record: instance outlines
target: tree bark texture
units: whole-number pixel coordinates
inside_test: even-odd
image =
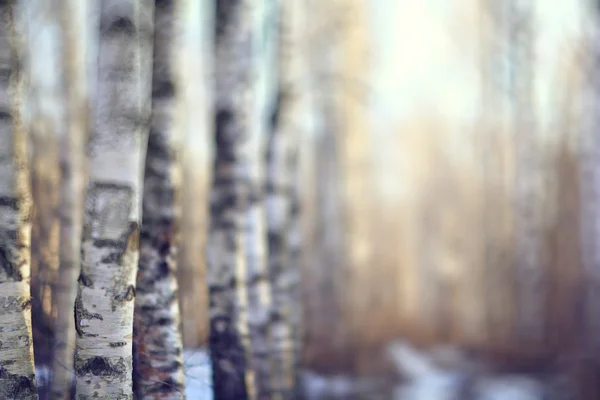
[[[73,315],[73,306],[77,292],[77,280],[80,270],[81,238],[83,222],[83,213],[87,167],[86,148],[88,133],[89,107],[86,82],[87,74],[85,58],[86,42],[81,36],[86,23],[82,12],[86,5],[78,0],[66,0],[57,7],[58,18],[62,25],[63,45],[62,49],[64,78],[62,83],[65,95],[65,123],[66,131],[60,143],[60,168],[61,172],[60,203],[60,239],[58,280],[53,293],[56,310],[56,317],[54,325],[54,342],[51,369],[50,395],[52,399],[71,400],[74,380],[73,372],[76,333]]]
[[[273,399],[292,399],[296,397],[296,381],[298,326],[296,327],[299,304],[296,297],[299,278],[298,264],[293,262],[293,237],[297,214],[297,205],[294,191],[297,175],[301,109],[301,100],[302,86],[305,82],[302,61],[303,52],[302,41],[304,32],[301,17],[301,2],[294,0],[281,2],[279,6],[279,40],[278,52],[279,68],[278,97],[271,121],[272,125],[267,150],[267,197],[266,201],[268,238],[269,271],[273,300],[273,311],[271,329],[272,347],[271,352],[272,362],[271,366],[272,376],[271,390]]]
[[[244,0],[242,1],[217,3],[216,52],[216,148],[211,206],[211,225],[208,242],[207,265],[209,281],[211,330],[209,339],[213,370],[213,383],[215,399],[252,399],[269,398],[268,329],[271,299],[266,266],[266,217],[264,213],[263,123],[259,89],[258,52],[263,27],[256,22],[263,20],[263,9],[261,0]]]
[[[22,90],[21,51],[16,25],[16,9],[14,0],[0,3],[0,144],[0,225],[0,319],[0,399],[38,399],[34,366],[31,318],[30,276],[30,258],[31,198],[27,154],[27,140],[21,113]]]
[[[140,257],[136,288],[134,338],[134,375],[136,391],[140,399],[184,399],[183,351],[181,334],[179,329],[181,320],[178,300],[176,272],[176,247],[179,241],[179,225],[181,210],[180,194],[181,180],[181,137],[174,128],[175,97],[179,92],[179,84],[175,81],[174,68],[176,41],[175,22],[176,2],[155,1],[155,25],[153,62],[152,105],[152,117],[145,168],[142,221],[140,241]]]
[[[75,356],[76,398],[132,399],[132,346],[135,285],[139,255],[139,236],[142,178],[150,116],[152,48],[154,13],[154,3],[149,0],[105,0],[100,5],[99,63],[90,148],[89,179],[86,191],[81,251],[81,268],[75,305],[76,351]]]

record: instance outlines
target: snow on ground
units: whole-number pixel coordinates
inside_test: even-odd
[[[481,369],[471,360],[467,360],[455,349],[440,349],[427,353],[418,350],[403,342],[395,342],[388,347],[387,355],[397,370],[397,375],[403,377],[396,382],[383,382],[342,375],[325,377],[309,371],[302,372],[302,385],[307,400],[347,400],[351,399],[374,400],[454,400],[458,399],[471,400],[565,400],[573,398],[568,393],[562,394],[548,388],[548,383],[533,377],[507,374],[497,375],[475,372]],[[213,400],[210,361],[206,349],[198,349],[185,349],[183,355],[187,400]],[[47,386],[50,368],[43,366],[36,369],[38,385],[41,389]]]
[[[186,391],[185,389],[187,399],[192,400],[212,400],[213,398],[211,378],[211,369],[209,357],[205,349],[185,349],[183,355]]]

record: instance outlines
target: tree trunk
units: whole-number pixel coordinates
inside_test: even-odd
[[[78,398],[132,399],[132,346],[135,281],[139,256],[139,235],[142,177],[150,113],[151,62],[153,29],[153,3],[148,0],[104,0],[100,6],[100,31],[98,77],[90,148],[89,181],[86,191],[81,256],[81,271],[75,304],[76,352],[75,356],[76,394]]]
[[[294,192],[297,175],[300,126],[302,85],[306,85],[303,74],[302,57],[304,53],[302,45],[303,32],[301,1],[289,0],[281,3],[279,12],[280,16],[279,43],[278,54],[279,64],[278,101],[272,117],[272,128],[267,150],[267,197],[266,201],[268,238],[269,270],[273,298],[272,337],[272,384],[273,398],[292,399],[296,397],[296,378],[298,329],[297,324],[298,306],[297,289],[299,278],[298,263],[293,261],[293,236],[297,223],[297,198]]]
[[[59,210],[61,175],[59,157],[59,143],[63,134],[62,120],[63,98],[59,80],[60,75],[59,46],[60,40],[59,29],[51,29],[58,26],[57,14],[55,11],[58,1],[33,1],[25,2],[28,31],[27,55],[28,67],[28,101],[29,129],[31,141],[31,179],[34,210],[31,236],[32,304],[32,315],[35,359],[39,363],[48,364],[52,355],[53,330],[55,307],[53,303],[55,286],[58,277],[59,259],[59,233],[60,225]],[[45,40],[39,40],[41,34]]]
[[[513,1],[509,4],[510,32],[510,42],[514,64],[512,110],[513,131],[516,149],[515,194],[515,208],[516,216],[515,237],[516,299],[519,306],[516,316],[516,338],[518,343],[529,346],[540,344],[544,334],[544,309],[546,285],[546,278],[543,266],[540,222],[541,218],[540,192],[541,180],[541,153],[537,150],[538,142],[535,123],[534,82],[534,26],[534,4],[530,1],[523,2]]]
[[[27,142],[21,114],[20,102],[22,98],[21,57],[21,48],[15,26],[16,14],[13,0],[0,3],[0,144],[0,234],[0,293],[2,293],[0,310],[0,361],[0,399],[38,399],[34,367],[31,319],[30,277],[30,243],[31,199],[27,155]]]
[[[56,319],[54,325],[54,343],[51,370],[50,398],[67,400],[72,398],[73,382],[73,368],[76,334],[73,315],[73,306],[77,292],[77,279],[80,269],[80,257],[85,185],[87,173],[87,161],[85,153],[88,134],[88,111],[85,52],[86,41],[81,38],[86,22],[80,10],[85,9],[85,4],[77,0],[63,2],[58,9],[62,24],[63,50],[62,48],[64,79],[62,83],[65,95],[65,121],[66,131],[62,138],[60,146],[61,165],[60,238],[58,281],[54,291],[54,302],[56,309]]]
[[[143,209],[140,243],[140,257],[136,292],[134,334],[135,388],[140,399],[182,399],[184,390],[183,351],[180,330],[180,316],[177,292],[176,270],[177,266],[175,251],[179,241],[179,225],[181,210],[180,196],[181,176],[181,137],[174,128],[173,120],[175,104],[174,96],[178,94],[180,85],[174,80],[175,38],[175,3],[156,1],[152,95],[152,120],[147,151],[144,182]]]
[[[212,67],[214,44],[212,38],[213,25],[205,22],[214,11],[214,2],[203,2],[196,0],[185,0],[179,10],[179,16],[184,22],[183,49],[179,51],[178,69],[181,82],[197,82],[193,85],[183,85],[179,89],[177,112],[181,130],[185,132],[186,142],[182,149],[183,179],[181,191],[182,213],[185,217],[180,222],[181,241],[178,253],[178,272],[180,307],[183,321],[182,326],[184,347],[191,348],[207,346],[209,330],[208,313],[208,285],[206,285],[206,265],[205,248],[207,234],[209,193],[211,168],[213,115],[212,102]]]
[[[263,27],[258,22],[263,17],[262,0],[247,0],[238,2],[217,2],[216,60],[216,149],[211,207],[211,228],[207,247],[211,317],[210,347],[212,362],[215,399],[254,399],[269,398],[268,326],[271,300],[265,261],[266,231],[264,208],[263,133],[264,129],[259,91],[258,51]]]

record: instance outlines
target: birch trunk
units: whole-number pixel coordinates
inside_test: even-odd
[[[60,194],[60,238],[58,282],[54,294],[54,302],[56,309],[56,318],[54,326],[54,342],[51,372],[50,395],[52,399],[71,399],[73,388],[73,367],[76,333],[73,315],[73,307],[77,291],[77,279],[80,269],[80,257],[85,185],[87,174],[86,146],[88,134],[88,111],[85,52],[86,41],[81,36],[85,31],[86,22],[82,13],[86,5],[78,0],[69,0],[62,3],[58,9],[62,26],[63,50],[62,48],[64,77],[63,84],[65,96],[65,121],[66,131],[60,144],[60,168],[62,172]]]
[[[181,176],[181,139],[174,127],[175,97],[179,92],[179,83],[174,80],[173,65],[175,45],[175,2],[165,2],[155,1],[155,26],[153,64],[152,118],[145,169],[142,221],[140,243],[140,259],[137,280],[134,327],[134,360],[136,392],[140,399],[182,399],[184,387],[183,352],[181,335],[179,328],[181,322],[177,292],[176,267],[176,248],[179,242],[179,225],[181,210],[180,196]]]
[[[512,0],[509,4],[510,31],[511,39],[510,47],[513,53],[512,113],[513,131],[516,149],[515,196],[515,206],[516,216],[515,237],[516,299],[519,306],[516,317],[516,332],[517,341],[525,345],[533,345],[543,340],[544,321],[545,283],[544,269],[542,263],[541,234],[540,230],[541,208],[539,203],[541,155],[537,149],[537,141],[534,108],[534,77],[533,73],[534,63],[534,35],[533,31],[534,5],[532,1],[521,2]]]
[[[34,368],[31,316],[30,277],[30,237],[31,199],[28,168],[26,132],[23,125],[20,103],[22,96],[21,45],[18,41],[15,23],[16,18],[15,1],[5,1],[0,4],[0,144],[0,225],[0,294],[0,332],[0,398],[11,399],[38,399]]]
[[[60,32],[58,16],[55,10],[58,3],[54,1],[33,1],[25,2],[28,31],[27,39],[28,91],[29,130],[31,141],[31,170],[32,192],[34,208],[31,238],[32,302],[32,314],[35,358],[39,362],[46,364],[50,361],[53,332],[54,315],[56,310],[53,301],[55,285],[57,281],[59,262],[59,232],[60,226],[59,209],[61,176],[59,157],[59,143],[63,134],[61,113],[63,101],[62,90],[59,83],[60,72],[59,53]]]
[[[261,28],[257,23],[262,12],[262,0],[246,0],[238,2],[217,2],[216,63],[216,148],[211,206],[211,228],[207,245],[211,329],[209,342],[213,369],[213,386],[216,399],[269,398],[268,358],[268,331],[270,296],[266,270],[265,250],[266,228],[264,210],[264,193],[261,145],[263,129],[260,110],[257,48],[259,43]]]
[[[274,399],[292,399],[296,397],[297,329],[298,299],[295,297],[299,279],[298,264],[293,262],[292,243],[297,214],[294,192],[297,167],[300,126],[302,85],[306,84],[303,75],[302,57],[304,53],[301,42],[304,33],[301,18],[301,1],[289,0],[281,3],[279,12],[280,18],[278,59],[279,63],[278,103],[272,118],[272,128],[267,150],[267,198],[266,202],[267,214],[269,269],[273,300],[273,312],[271,329],[272,339],[272,376],[271,391]]]
[[[148,0],[105,0],[100,5],[100,31],[97,97],[94,103],[93,130],[90,146],[89,182],[86,191],[81,256],[81,268],[75,305],[76,351],[75,356],[76,398],[132,399],[132,338],[135,289],[135,281],[139,256],[139,233],[142,177],[150,113],[151,62],[153,22],[153,3]]]
[[[181,191],[182,213],[185,217],[180,222],[181,241],[178,250],[178,272],[180,307],[183,321],[182,328],[184,347],[191,348],[203,347],[207,345],[209,332],[208,309],[208,286],[206,282],[206,260],[205,253],[209,210],[208,210],[212,160],[212,141],[214,113],[211,98],[213,89],[212,62],[214,57],[213,24],[214,2],[205,2],[197,0],[185,0],[179,10],[179,18],[184,21],[183,45],[186,50],[179,51],[178,68],[180,82],[195,82],[194,85],[183,85],[179,88],[177,121],[181,124],[179,129],[185,133],[185,143],[182,154],[183,174]]]

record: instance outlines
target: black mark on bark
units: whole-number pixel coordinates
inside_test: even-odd
[[[84,365],[76,369],[76,373],[78,376],[82,376],[90,374],[96,376],[114,376],[123,374],[126,370],[125,364],[121,358],[118,363],[111,363],[107,358],[103,357],[96,356],[86,361]]]
[[[4,367],[0,367],[0,394],[5,395],[7,399],[24,399],[37,394],[37,389],[34,376],[27,376],[12,374],[7,371]]]

